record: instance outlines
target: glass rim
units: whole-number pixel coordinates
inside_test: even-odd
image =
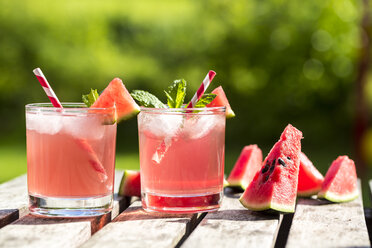
[[[167,113],[171,114],[175,113],[184,114],[206,114],[221,113],[225,113],[226,109],[226,107],[224,106],[214,107],[194,108],[154,108],[144,107],[140,106],[140,112],[153,113]]]
[[[69,113],[93,113],[91,114],[98,113],[108,113],[115,112],[116,107],[100,108],[95,108],[87,107],[84,103],[74,102],[63,102],[61,103],[63,107],[63,108],[54,107],[51,102],[44,102],[40,103],[30,103],[25,105],[26,112],[30,111],[41,112],[48,112]]]

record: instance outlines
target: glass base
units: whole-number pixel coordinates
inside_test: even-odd
[[[204,194],[181,196],[167,195],[144,192],[142,195],[142,206],[145,211],[152,212],[178,213],[190,213],[209,212],[218,210],[222,201],[223,196],[223,192],[209,194],[211,193]]]
[[[108,194],[110,195],[103,196],[84,198],[69,198],[47,197],[29,195],[29,207],[30,213],[34,215],[54,217],[82,217],[97,216],[102,215],[111,211],[112,210],[113,194]]]

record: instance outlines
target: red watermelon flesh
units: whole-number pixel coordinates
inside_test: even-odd
[[[307,197],[316,194],[320,191],[322,183],[324,179],[323,175],[319,172],[313,164],[303,152],[301,152],[300,155],[300,165],[299,169],[298,186],[297,195],[300,196]]]
[[[257,210],[255,211],[271,209],[283,212],[294,212],[295,208],[296,197],[298,182],[298,176],[299,170],[302,133],[296,128],[289,124],[284,130],[278,142],[273,147],[265,159],[260,171],[257,172],[253,180],[240,198],[242,205],[251,210]]]
[[[260,148],[256,145],[250,145],[244,147],[230,174],[227,180],[230,187],[231,186],[239,186],[245,190],[253,179],[257,171],[261,169],[262,163],[262,152]]]
[[[136,196],[140,197],[141,195],[140,173],[139,171],[127,170],[126,170],[123,175],[120,185],[118,194],[122,196]]]
[[[226,108],[226,118],[230,118],[235,117],[235,114],[230,105],[222,86],[219,86],[210,93],[218,95],[216,97],[211,103],[207,104],[207,107],[218,107],[225,106]]]
[[[330,201],[335,202],[342,202],[351,201],[358,197],[357,176],[354,161],[348,158],[348,156],[339,156],[331,165],[327,172],[322,185],[321,190],[318,194],[318,198],[324,198]]]
[[[92,108],[103,108],[116,107],[116,113],[115,120],[119,121],[125,119],[127,119],[136,114],[140,111],[140,108],[133,99],[130,94],[125,87],[121,79],[117,78],[114,78],[105,89],[99,97],[91,107]]]

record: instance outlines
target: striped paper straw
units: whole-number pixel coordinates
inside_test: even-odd
[[[187,106],[187,108],[193,108],[197,102],[201,97],[204,93],[207,88],[217,73],[212,70],[210,70],[203,81],[201,85],[197,91],[194,95],[190,102]]]
[[[53,90],[49,84],[46,78],[40,68],[37,68],[33,70],[33,72],[37,78],[44,90],[54,107],[61,108],[62,108],[62,104],[61,104]]]
[[[89,157],[89,162],[92,167],[99,173],[98,175],[101,182],[102,182],[106,181],[108,177],[106,171],[95,152],[90,145],[86,140],[77,138],[76,143],[84,150],[85,150]],[[37,78],[49,99],[54,107],[59,108],[63,108],[62,104],[61,104],[53,90],[49,84],[46,78],[40,68],[35,68],[33,72]]]

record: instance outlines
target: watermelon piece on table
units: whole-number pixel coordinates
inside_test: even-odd
[[[354,161],[348,158],[348,156],[339,156],[331,165],[327,172],[322,185],[321,190],[318,194],[318,198],[323,198],[333,202],[344,202],[351,201],[357,198],[359,194],[357,184],[357,177],[355,165]]]
[[[141,195],[140,173],[139,171],[127,170],[125,170],[121,181],[118,194],[122,196],[136,196],[140,197]]]
[[[223,186],[224,188],[229,186],[229,183],[228,182],[224,177],[223,182]]]
[[[230,105],[222,86],[219,86],[210,93],[215,94],[217,95],[214,100],[210,103],[205,106],[210,107],[218,107],[225,106],[226,108],[226,118],[230,118],[235,117],[235,114]]]
[[[299,169],[298,186],[297,195],[299,196],[306,197],[317,194],[320,190],[324,179],[323,175],[319,172],[313,164],[303,152],[301,152],[300,155],[300,165]]]
[[[260,148],[256,145],[250,145],[244,147],[229,176],[227,180],[230,186],[236,187],[240,187],[245,190],[253,179],[257,171],[261,169],[262,163],[262,152]]]
[[[107,108],[115,106],[116,110],[115,119],[117,121],[127,119],[135,115],[140,111],[140,107],[138,106],[125,87],[121,79],[115,77],[104,90],[98,98],[90,108]]]
[[[273,147],[265,159],[261,170],[257,172],[253,180],[241,197],[240,200],[243,206],[251,210],[255,210],[257,211],[271,209],[283,212],[294,212],[295,208],[296,197],[298,182],[298,178],[300,159],[302,133],[290,124],[284,130],[279,140]]]

